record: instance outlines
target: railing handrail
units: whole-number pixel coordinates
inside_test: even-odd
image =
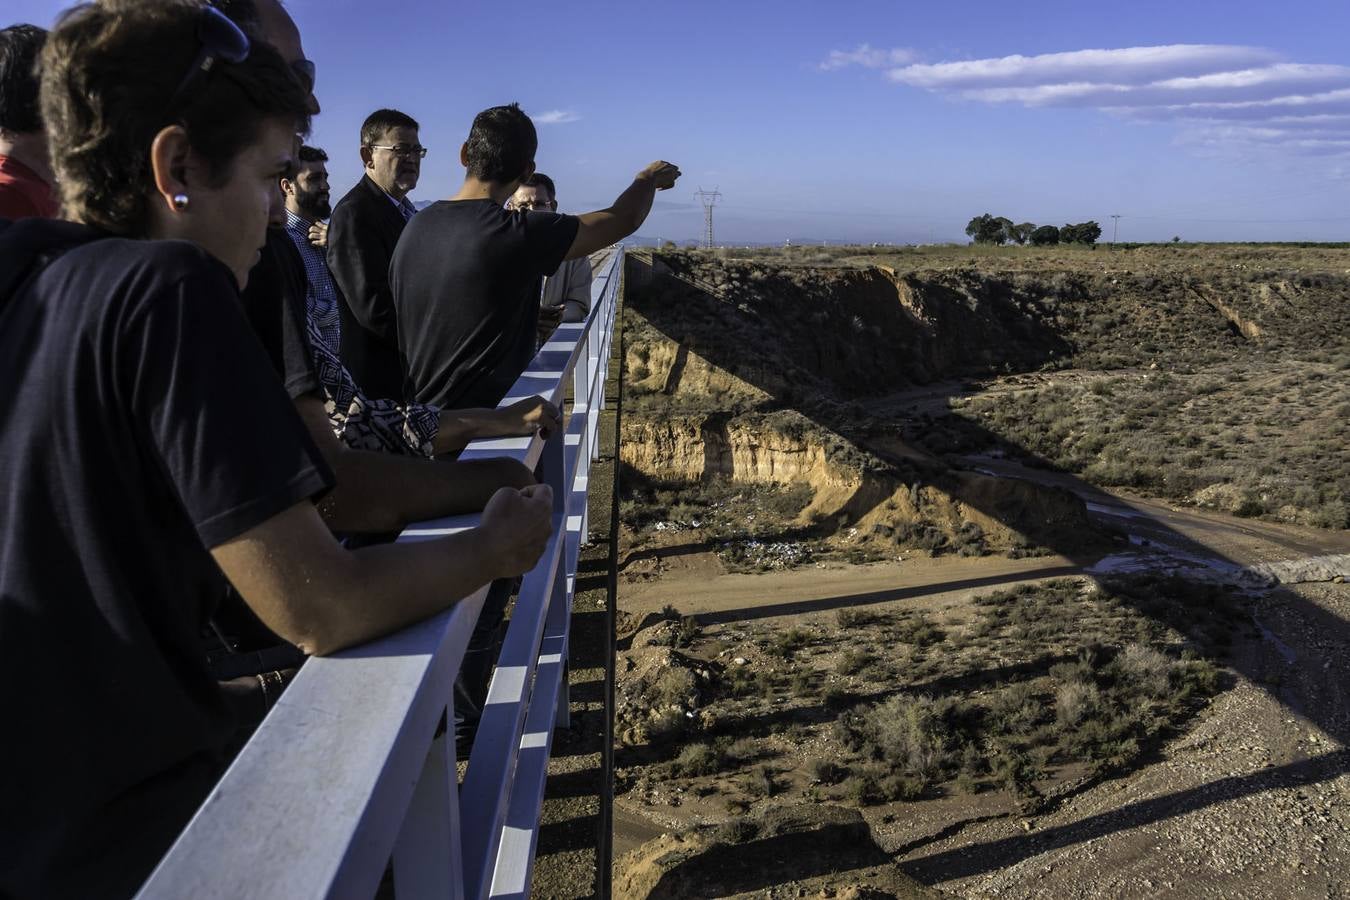
[[[441,614],[387,637],[326,657],[309,659],[139,893],[140,898],[369,897],[376,889],[392,854],[399,897],[527,896],[553,720],[566,716],[567,629],[578,551],[585,538],[589,463],[595,452],[624,251],[616,247],[594,272],[591,311],[583,322],[562,325],[503,400],[503,405],[536,394],[562,406],[568,374],[575,373],[573,412],[567,428],[547,441],[536,437],[475,440],[460,456],[465,459],[509,456],[533,468],[541,463],[555,493],[555,529],[541,561],[524,579],[462,790],[456,791],[454,741],[435,737],[439,724],[451,718],[452,685],[487,590],[482,588]],[[420,541],[476,526],[478,515],[421,522],[405,530],[399,540]]]

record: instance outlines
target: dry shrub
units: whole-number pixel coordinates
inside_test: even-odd
[[[1142,692],[1151,697],[1159,698],[1168,694],[1169,676],[1173,663],[1168,657],[1151,647],[1136,643],[1132,643],[1125,646],[1115,659],[1115,667],[1120,675],[1137,686]]]
[[[951,730],[946,719],[952,709],[952,701],[924,696],[915,697],[897,696],[874,708],[869,715],[877,755],[897,769],[930,780],[940,775],[950,761]]]
[[[1072,727],[1097,711],[1101,703],[1100,693],[1095,684],[1073,681],[1058,687],[1056,694],[1055,706],[1057,722],[1063,727]]]
[[[694,744],[684,747],[672,764],[674,774],[685,777],[694,777],[714,774],[721,770],[725,761],[724,757],[708,744]]]

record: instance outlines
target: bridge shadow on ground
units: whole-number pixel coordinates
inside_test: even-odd
[[[896,310],[867,314],[910,332],[910,337],[889,343],[863,340],[854,360],[834,336],[812,333],[813,324],[788,320],[770,301],[748,311],[726,302],[717,286],[643,272],[628,284],[650,283],[628,293],[626,316],[636,313],[663,336],[684,348],[689,335],[699,336],[695,354],[768,396],[763,409],[793,409],[824,430],[866,447],[892,467],[893,480],[933,486],[1073,563],[1048,567],[1036,577],[1078,574],[1110,577],[1102,556],[1144,556],[1161,549],[1158,565],[1177,563],[1184,577],[1238,577],[1246,564],[1190,537],[1149,512],[1137,510],[1019,446],[1012,455],[1025,463],[1024,478],[983,474],[951,457],[939,458],[922,449],[903,454],[868,442],[872,424],[857,409],[903,386],[932,380],[987,375],[1006,371],[1000,360],[989,359],[976,366],[935,371],[932,354],[915,357],[925,364],[906,367],[893,359],[930,333],[931,328],[900,307],[895,298],[875,297],[872,302],[895,304]],[[1272,789],[1326,782],[1350,770],[1350,751],[1338,750],[1312,759],[1288,759],[1256,773],[1229,777],[1096,815],[1065,826],[912,859],[903,867],[924,882],[967,877],[1001,868],[1052,849],[1066,847]],[[1350,626],[1343,617],[1278,584],[1255,591],[1251,608],[1276,613],[1289,630],[1284,640],[1224,656],[1220,650],[1211,660],[1265,691],[1279,703],[1344,746],[1350,738],[1350,662],[1341,655],[1309,658],[1316,651],[1293,637],[1294,632],[1318,635],[1324,648],[1350,644]],[[914,598],[932,592],[997,586],[1008,579],[1004,576],[752,607],[699,616],[705,624],[726,623]],[[1074,523],[1038,521],[1017,481],[1069,496],[1081,514]],[[771,335],[814,350],[787,367],[755,353]],[[1061,352],[1061,345],[1028,331],[1028,341],[1044,352],[1017,359],[1018,371],[1032,371]],[[888,496],[865,483],[845,506],[855,522]],[[1009,446],[1008,440],[965,418],[960,423],[974,445]],[[1125,511],[1108,525],[1102,516],[1089,516],[1084,501],[1111,505]],[[1146,532],[1149,548],[1131,549],[1125,530]],[[1327,532],[1327,548],[1346,548],[1343,533]],[[806,378],[827,396],[806,397],[799,382]],[[750,729],[770,727],[771,721],[746,722]],[[747,340],[747,328],[759,330],[759,342]],[[693,366],[685,347],[682,372]],[[1272,638],[1266,623],[1253,623]],[[700,544],[683,550],[701,553]],[[682,552],[667,547],[660,554]]]

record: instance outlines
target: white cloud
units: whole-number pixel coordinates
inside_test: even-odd
[[[569,110],[550,110],[543,113],[531,116],[532,121],[537,124],[544,125],[550,125],[572,123],[580,120],[581,116],[573,111]]]
[[[819,70],[828,71],[856,65],[866,68],[880,69],[890,66],[901,66],[914,61],[915,52],[907,48],[878,49],[865,43],[852,50],[848,51],[832,50],[826,60],[819,64]]]
[[[1219,45],[1165,45],[1116,49],[1093,49],[1029,56],[1015,55],[998,58],[931,64],[913,64],[888,72],[892,80],[914,86],[941,90],[1036,86],[1082,82],[1126,85],[1146,83],[1160,79],[1202,74],[1275,62],[1274,54],[1259,48]]]
[[[886,77],[893,82],[974,102],[1042,107],[1092,108],[1137,121],[1171,121],[1184,127],[1183,142],[1196,146],[1231,146],[1321,155],[1350,153],[1350,66],[1288,62],[1270,50],[1246,46],[1178,44],[1114,49],[1091,49],[1031,56],[1014,55],[995,58],[888,67]]]

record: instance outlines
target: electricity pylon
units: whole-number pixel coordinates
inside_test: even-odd
[[[696,194],[702,203],[705,213],[705,229],[703,246],[708,249],[712,248],[714,242],[713,219],[713,209],[717,201],[721,199],[721,195],[716,187],[711,191],[705,191],[700,187]]]

